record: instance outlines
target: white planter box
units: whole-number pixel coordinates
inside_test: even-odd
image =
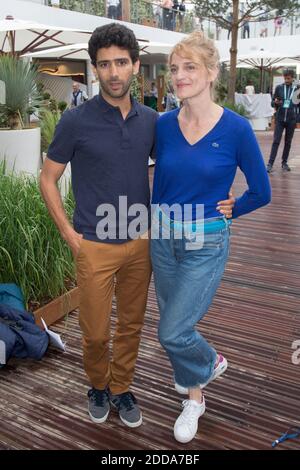
[[[18,174],[24,173],[38,177],[41,166],[41,137],[40,128],[32,128],[34,129],[11,130],[0,130],[0,161],[6,160],[6,168],[8,172],[12,171]]]

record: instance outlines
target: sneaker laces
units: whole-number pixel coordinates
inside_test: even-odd
[[[183,400],[182,405],[183,411],[180,416],[180,421],[184,424],[190,425],[191,421],[192,418],[193,420],[195,416],[195,412],[198,407],[192,400]],[[203,405],[204,396],[201,403],[197,405],[201,406]]]
[[[104,406],[105,398],[107,398],[107,394],[106,390],[102,390],[92,389],[88,392],[88,395],[92,402],[95,406],[102,407]]]
[[[136,400],[134,396],[131,392],[126,392],[120,396],[120,399],[119,406],[126,409],[126,411],[130,411],[134,409],[136,402]]]

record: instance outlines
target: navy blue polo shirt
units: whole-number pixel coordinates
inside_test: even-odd
[[[88,240],[115,243],[122,243],[132,238],[127,232],[127,228],[132,220],[137,218],[139,214],[127,216],[127,211],[119,210],[119,197],[127,197],[127,206],[130,207],[134,204],[141,204],[147,207],[150,214],[150,194],[148,172],[148,157],[154,153],[154,141],[156,120],[158,116],[156,112],[132,99],[132,108],[124,121],[119,108],[113,106],[106,102],[100,94],[76,108],[64,112],[56,128],[53,140],[48,150],[48,158],[56,162],[64,164],[71,163],[72,177],[72,185],[76,204],[73,219],[74,229],[79,233],[83,234],[83,238]],[[106,203],[115,209],[116,217],[116,236],[99,239],[97,225],[107,219],[108,213],[104,211]],[[121,237],[119,231],[121,225],[122,229]],[[126,235],[124,238],[124,223]]]

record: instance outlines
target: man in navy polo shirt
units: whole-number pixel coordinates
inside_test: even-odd
[[[118,409],[121,420],[130,427],[138,427],[142,422],[142,416],[134,396],[129,390],[133,377],[143,323],[151,271],[147,222],[150,197],[148,174],[148,157],[152,154],[157,116],[155,111],[140,104],[130,97],[130,86],[139,69],[139,45],[132,31],[124,26],[112,23],[95,29],[89,42],[89,54],[100,83],[101,93],[81,106],[65,112],[58,124],[41,175],[40,183],[42,194],[50,213],[63,237],[71,248],[76,260],[78,285],[80,294],[80,324],[83,336],[83,352],[84,366],[92,386],[88,393],[90,418],[98,424],[107,420],[111,404]],[[73,222],[74,228],[68,221],[56,184],[69,161],[71,162],[73,191],[76,203]],[[144,220],[140,223],[144,229],[137,238],[132,237],[128,229],[134,217],[132,213],[127,217],[127,208],[144,207]],[[117,324],[113,339],[112,359],[109,352],[110,330],[110,318],[114,288],[114,281],[117,306]],[[114,230],[105,230],[106,221]],[[109,211],[111,219],[105,219]]]
[[[80,299],[80,324],[83,335],[83,356],[85,369],[92,386],[88,393],[90,418],[97,423],[102,423],[107,419],[111,404],[118,409],[121,420],[130,427],[138,427],[142,422],[142,416],[135,398],[129,390],[132,382],[143,323],[151,271],[149,251],[148,230],[150,199],[148,172],[148,158],[153,152],[157,113],[130,98],[130,85],[139,68],[139,46],[133,32],[124,26],[112,23],[96,29],[89,40],[89,53],[101,86],[101,93],[78,107],[65,112],[58,124],[43,167],[40,182],[42,194],[50,213],[63,237],[71,248],[77,263],[77,276]],[[76,203],[72,226],[68,220],[56,185],[68,162],[72,164],[72,185]],[[117,305],[117,324],[113,339],[112,360],[109,353],[110,329],[110,318],[114,288],[114,280]],[[230,214],[233,205],[232,198],[220,204],[220,212]],[[130,230],[134,226],[138,218],[137,230]]]

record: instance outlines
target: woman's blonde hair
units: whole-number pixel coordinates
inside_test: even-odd
[[[192,33],[175,45],[171,52],[169,56],[168,63],[170,67],[172,59],[173,54],[176,54],[182,57],[191,59],[193,62],[204,65],[208,73],[219,69],[219,64],[220,58],[218,50],[212,40],[204,36],[202,32],[196,32]],[[211,83],[211,90],[212,96],[217,83],[217,79]]]

